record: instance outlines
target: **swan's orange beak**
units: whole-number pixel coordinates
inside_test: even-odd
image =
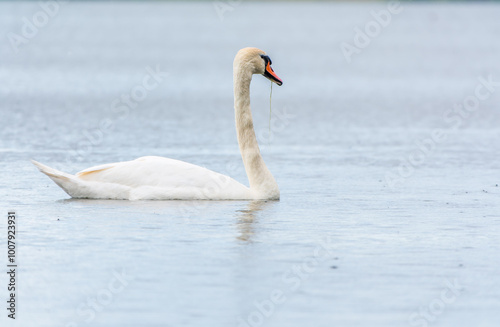
[[[280,86],[284,83],[283,82],[276,74],[273,70],[269,61],[266,64],[266,66],[265,71],[263,75],[270,80]]]

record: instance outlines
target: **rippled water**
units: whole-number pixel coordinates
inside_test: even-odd
[[[489,4],[402,4],[403,12],[391,16],[391,22],[348,62],[340,50],[343,42],[354,44],[355,26],[362,29],[374,19],[370,12],[388,9],[386,4],[233,2],[220,18],[212,3],[68,3],[15,52],[7,33],[22,34],[24,16],[29,20],[42,9],[35,3],[0,3],[1,39],[0,82],[2,207],[18,212],[19,274],[18,320],[14,323],[1,313],[2,326],[250,326],[496,326],[500,320],[499,237],[500,233],[499,162],[500,87],[480,88],[482,99],[471,112],[451,109],[467,100],[470,108],[480,78],[500,80],[499,5]],[[94,165],[152,155],[166,156],[198,164],[247,182],[236,142],[232,104],[232,60],[238,48],[254,45],[267,51],[284,85],[273,89],[272,139],[268,136],[269,82],[257,75],[252,85],[252,106],[263,155],[280,186],[282,198],[279,202],[230,201],[226,202],[181,201],[147,202],[73,200],[28,162],[31,158],[70,173]],[[116,106],[156,68],[168,74],[132,108]],[[6,275],[2,273],[0,297],[6,298]],[[6,219],[2,219],[1,244],[5,244]]]

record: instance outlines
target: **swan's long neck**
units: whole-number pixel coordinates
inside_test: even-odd
[[[250,84],[252,77],[252,73],[247,70],[244,66],[235,63],[234,70],[234,100],[237,135],[240,150],[247,175],[249,180],[250,188],[258,197],[267,198],[279,198],[279,188],[273,176],[266,166],[261,155],[254,129],[252,115],[250,105]]]

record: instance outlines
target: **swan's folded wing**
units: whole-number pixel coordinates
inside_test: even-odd
[[[191,187],[200,188],[210,188],[219,185],[239,184],[239,186],[246,188],[230,177],[214,172],[205,168],[181,161],[167,158],[149,156],[151,157],[142,157],[132,161],[122,162],[96,166],[89,168],[77,173],[77,177],[83,180],[90,181],[113,183],[129,186],[133,188],[137,187],[146,186],[177,188]]]
[[[99,172],[105,170],[115,167],[118,163],[112,163],[108,164],[105,164],[92,167],[88,168],[77,173],[76,172],[76,176],[81,178],[85,176],[91,175]]]

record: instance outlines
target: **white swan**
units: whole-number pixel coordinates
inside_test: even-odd
[[[213,200],[279,199],[280,193],[276,181],[266,166],[260,153],[254,130],[250,104],[250,85],[253,74],[261,74],[277,84],[282,85],[281,79],[276,75],[271,67],[271,61],[264,51],[254,48],[244,48],[237,53],[233,65],[234,101],[237,136],[240,150],[250,186],[246,186],[229,177],[192,164],[172,159],[154,156],[142,157],[132,161],[107,164],[88,168],[73,175],[61,172],[32,160],[37,167],[73,198],[148,200],[200,199]]]

